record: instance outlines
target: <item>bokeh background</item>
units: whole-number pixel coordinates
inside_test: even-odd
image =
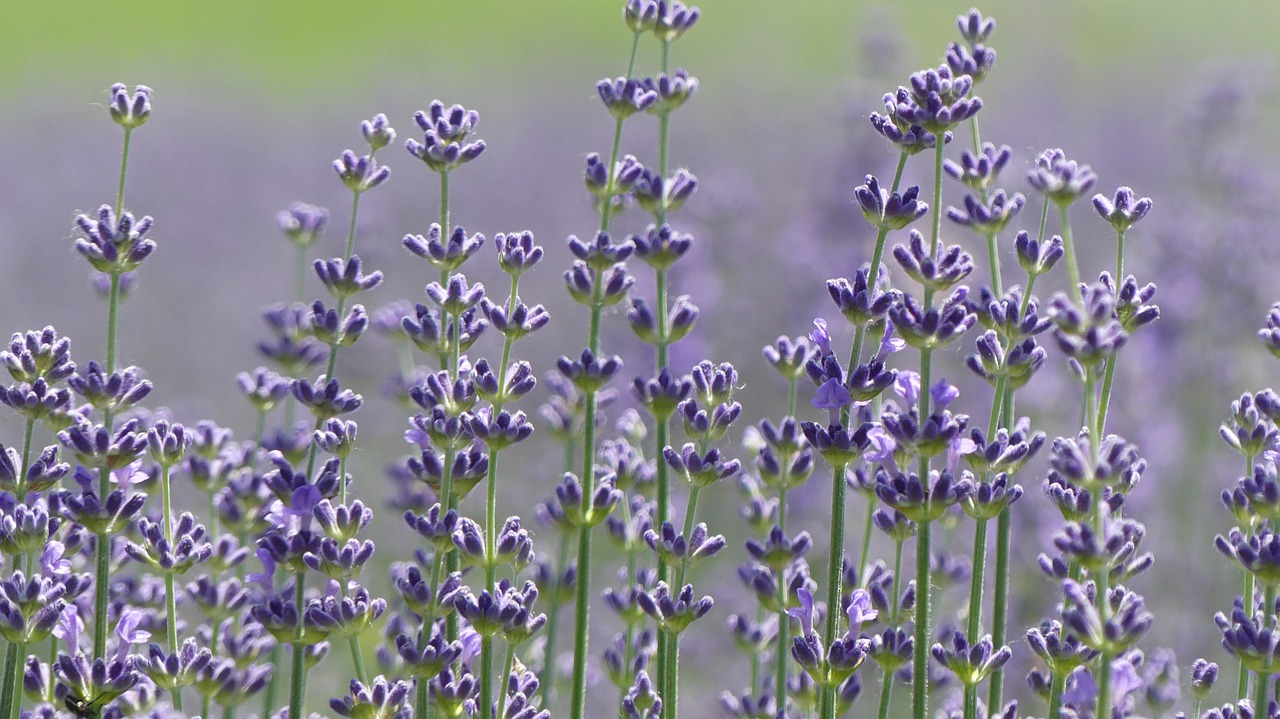
[[[335,227],[346,227],[348,196],[328,165],[345,148],[359,146],[358,121],[385,111],[404,139],[415,134],[411,114],[436,98],[478,109],[488,152],[454,176],[453,218],[475,232],[532,229],[550,254],[523,295],[550,308],[554,325],[523,348],[538,369],[582,347],[586,314],[568,300],[559,282],[566,235],[591,233],[595,216],[579,179],[586,153],[607,152],[612,124],[594,96],[595,80],[624,71],[629,43],[617,0],[423,2],[245,1],[4,3],[0,63],[0,150],[10,169],[0,176],[0,328],[17,331],[52,323],[70,337],[79,363],[103,354],[105,311],[71,245],[73,216],[113,200],[121,134],[103,109],[111,82],[155,87],[153,119],[135,135],[127,206],[155,217],[158,248],[123,311],[121,357],[144,367],[157,386],[153,399],[187,423],[206,416],[248,434],[252,411],[235,393],[234,374],[259,365],[260,307],[293,297],[292,249],[275,228],[274,214],[296,199],[330,207]],[[1216,430],[1233,396],[1274,383],[1278,368],[1253,337],[1267,306],[1280,298],[1276,132],[1278,4],[1001,0],[980,7],[998,20],[996,71],[981,87],[983,139],[1011,145],[1016,155],[1001,184],[1027,192],[1022,173],[1041,149],[1056,146],[1096,169],[1102,193],[1126,183],[1157,202],[1151,216],[1131,233],[1129,269],[1159,287],[1163,319],[1124,354],[1111,428],[1140,442],[1151,468],[1132,501],[1158,563],[1139,585],[1159,618],[1147,646],[1172,646],[1184,667],[1198,654],[1220,659],[1211,613],[1226,608],[1236,583],[1211,546],[1212,535],[1230,526],[1216,496],[1240,471]],[[911,71],[937,64],[967,3],[910,0],[905,2],[705,0],[702,23],[674,47],[674,63],[700,78],[699,94],[673,121],[672,159],[700,176],[702,187],[675,223],[699,237],[695,256],[676,272],[674,285],[703,309],[697,335],[676,348],[677,367],[704,358],[734,362],[743,374],[745,415],[752,420],[783,414],[782,387],[760,358],[760,347],[779,334],[804,334],[815,316],[836,317],[821,283],[867,260],[872,236],[849,200],[864,173],[891,174],[894,155],[865,119]],[[403,233],[424,231],[437,214],[435,175],[395,146],[381,155],[394,175],[362,204],[358,252],[389,277],[370,305],[420,297],[432,273],[399,246]],[[731,549],[699,578],[720,604],[688,648],[685,698],[692,714],[746,681],[746,663],[708,665],[730,644],[720,622],[746,603],[732,569],[742,556],[735,490],[726,484],[702,504],[713,529],[730,536]],[[343,356],[339,374],[371,400],[360,414],[362,447],[355,464],[361,497],[385,495],[382,467],[399,453],[404,410],[377,392],[396,364],[388,344],[373,337]],[[1049,614],[1051,587],[1033,567],[1047,540],[1032,529],[1041,478],[1037,464],[1020,480],[1028,488],[1015,582],[1018,628]],[[558,473],[548,443],[518,448],[526,462],[504,462],[502,510],[528,515],[530,497],[548,496]],[[1065,431],[1079,394],[1057,354],[1019,406],[1052,435]],[[1081,203],[1074,220],[1086,276],[1110,264],[1112,232]],[[635,372],[649,372],[651,360],[616,315],[607,324],[605,346],[624,355]],[[814,536],[825,536],[825,481],[820,474],[795,499]],[[657,124],[642,118],[627,124],[623,150],[653,161]],[[379,559],[388,564],[410,536],[388,520]],[[964,409],[984,416],[989,393],[966,378]],[[964,376],[959,347],[940,361],[955,381]],[[499,279],[487,251],[470,271],[480,279]],[[598,610],[595,647],[613,631],[612,617]],[[645,219],[637,210],[621,216],[618,227],[639,231]],[[928,166],[910,162],[906,180],[927,184]],[[341,232],[332,230],[317,254],[337,254]],[[640,73],[657,69],[651,42],[639,58]],[[1040,204],[1033,199],[1018,224],[1033,228]],[[959,204],[959,186],[948,184],[943,204]],[[951,240],[977,239],[945,226]]]

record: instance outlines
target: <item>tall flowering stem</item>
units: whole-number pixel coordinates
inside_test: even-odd
[[[110,109],[113,120],[124,128],[119,177],[114,217],[123,219],[126,183],[132,131],[146,122],[149,116],[151,88],[138,85],[131,97],[124,84],[115,84],[111,89],[112,100]],[[95,567],[94,628],[94,658],[104,658],[106,654],[110,576],[111,534],[104,532],[98,534]],[[121,276],[125,270],[117,263],[106,271],[109,276],[107,336],[106,345],[106,371],[108,375],[115,373],[121,290]],[[99,497],[104,501],[110,491],[110,468],[104,463],[99,469]],[[114,409],[105,409],[103,424],[109,435],[113,432]]]
[[[616,119],[600,212],[601,218],[597,244],[609,244],[608,234],[611,223],[614,203],[619,199],[615,193],[618,178],[617,165],[624,120],[639,109],[639,98],[643,97],[632,78],[639,41],[639,32],[634,35],[627,75],[617,81],[603,80],[598,86],[601,97]],[[589,616],[592,547],[591,538],[592,523],[584,521],[579,524],[574,637],[574,660],[572,684],[571,716],[575,719],[583,719],[586,714],[586,675],[589,656]],[[583,513],[587,512],[596,490],[595,476],[597,408],[599,385],[592,383],[583,387],[584,409],[582,470],[579,479],[582,489]],[[590,312],[586,359],[588,354],[593,359],[599,354],[601,314],[606,301],[604,272],[613,262],[588,262],[591,289],[588,301]]]

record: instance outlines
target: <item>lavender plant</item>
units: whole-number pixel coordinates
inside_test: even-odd
[[[504,298],[462,272],[491,239],[455,223],[450,211],[454,174],[485,153],[476,111],[435,101],[412,117],[421,135],[404,143],[438,180],[438,217],[400,241],[426,297],[368,312],[362,301],[387,278],[355,253],[362,199],[391,175],[377,157],[397,136],[381,113],[359,124],[366,151],[344,150],[332,166],[351,198],[348,232],[336,257],[322,257],[329,211],[297,202],[277,218],[297,253],[292,301],[263,311],[270,335],[257,346],[267,364],[235,378],[252,411],[246,440],[207,419],[181,424],[167,408],[145,406],[154,388],[141,369],[117,361],[122,301],[142,264],[160,245],[124,203],[132,134],[151,117],[151,88],[110,88],[109,116],[125,133],[115,202],[76,219],[75,250],[91,264],[106,301],[105,360],[72,361],[71,342],[52,327],[14,334],[0,359],[13,381],[0,394],[22,426],[22,447],[0,447],[0,635],[4,641],[0,718],[238,716],[302,717],[321,694],[339,717],[548,719],[559,716],[681,717],[681,650],[703,652],[717,640],[705,619],[718,600],[735,606],[726,627],[750,668],[746,686],[720,695],[726,713],[744,719],[891,715],[895,693],[909,693],[911,717],[1011,718],[1034,696],[1053,718],[1165,716],[1181,702],[1179,663],[1170,650],[1141,648],[1156,619],[1135,587],[1155,562],[1131,496],[1148,467],[1135,445],[1110,431],[1120,354],[1160,316],[1155,286],[1126,273],[1126,237],[1154,205],[1127,187],[1091,197],[1104,239],[1114,235],[1115,263],[1087,282],[1071,221],[1098,178],[1057,148],[1036,157],[1025,181],[1042,198],[1038,223],[1019,229],[1028,196],[1005,184],[1014,151],[982,139],[978,88],[995,76],[994,21],[972,9],[937,67],[913,73],[869,120],[897,160],[889,183],[872,174],[847,192],[875,233],[867,262],[825,283],[839,317],[814,317],[809,335],[778,337],[762,355],[785,386],[786,406],[743,409],[744,369],[707,359],[676,368],[670,349],[695,334],[700,308],[671,290],[699,248],[679,212],[699,187],[695,175],[671,164],[673,117],[699,90],[698,80],[672,64],[673,45],[700,21],[700,10],[675,1],[628,0],[621,12],[632,42],[625,74],[596,84],[614,127],[607,153],[587,155],[583,178],[599,219],[587,239],[570,236],[566,290],[586,310],[584,346],[557,359],[537,420],[518,408],[541,384],[525,342],[552,322],[548,310],[520,295],[547,253],[529,230],[492,234]],[[1219,432],[1246,470],[1221,499],[1236,523],[1214,545],[1240,572],[1241,596],[1214,620],[1238,676],[1231,703],[1202,712],[1220,668],[1203,657],[1186,669],[1193,718],[1275,716],[1280,578],[1280,394],[1267,389],[1239,394]],[[373,326],[396,346],[389,391],[410,414],[404,439],[412,454],[390,461],[387,507],[358,459],[356,412],[366,406],[348,352]],[[1050,365],[1064,366],[1082,401],[1056,417],[1070,428],[1051,441],[1016,401]],[[731,542],[717,532],[727,479],[737,484],[747,536],[737,573],[745,592],[720,587],[713,561]],[[389,582],[376,577],[375,516],[390,509],[410,546],[389,561]],[[1029,627],[1019,627],[1010,602],[1043,608],[1041,596],[1016,597],[1012,575],[1037,571],[1053,588],[1051,606]],[[649,365],[632,377],[628,399],[615,388],[631,346],[604,331],[611,314],[623,315]],[[1015,567],[1014,540],[1054,512],[1062,519],[1033,566]],[[518,444],[548,441],[563,458],[558,483],[513,458]],[[644,114],[657,117],[655,165],[623,152],[624,127],[639,127]],[[598,595],[622,625],[611,641],[591,643],[591,610]],[[1280,303],[1258,333],[1268,352],[1280,358]],[[500,516],[499,499],[529,508],[528,488],[548,497],[527,515]],[[560,642],[571,634],[567,698],[558,698]],[[642,44],[656,40],[661,64],[651,77],[639,73]],[[1006,688],[1005,671],[1033,660],[1025,693]],[[862,700],[868,658],[879,669],[875,700]],[[1037,497],[1023,491],[1044,453],[1048,461]],[[812,511],[813,495],[830,474],[830,506]],[[592,676],[606,676],[617,698],[593,696]],[[1062,263],[1064,291],[1037,297]],[[864,510],[847,519],[850,489]],[[311,676],[342,677],[336,692]],[[965,196],[943,204],[953,180]],[[317,279],[327,298],[307,301]],[[1028,653],[1007,635],[1024,631]],[[715,601],[693,582],[717,586]]]

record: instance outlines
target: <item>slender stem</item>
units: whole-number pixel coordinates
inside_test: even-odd
[[[987,519],[980,519],[975,522],[975,530],[973,546],[972,569],[968,623],[967,629],[970,645],[975,644],[978,640],[981,628],[981,612],[985,573],[985,562],[987,542]]]
[[[900,623],[901,619],[900,614],[900,596],[899,592],[902,572],[903,548],[903,541],[895,542],[895,553],[894,572],[892,584],[892,593],[890,597],[890,612],[891,618],[890,622],[892,626],[897,627]]]
[[[548,619],[545,632],[546,639],[543,650],[543,663],[539,686],[543,696],[542,707],[549,707],[555,695],[554,687],[556,679],[555,662],[555,649],[559,617],[563,604],[558,597],[554,597],[551,602],[548,612]],[[570,537],[568,533],[561,533],[558,544],[557,560],[553,567],[558,592],[558,585],[567,563],[570,546]]]
[[[881,227],[878,231],[870,265],[868,282],[873,288],[879,276],[879,270],[886,242],[888,227]],[[908,155],[905,151],[899,155],[890,191],[890,195],[898,191]]]
[[[175,580],[174,574],[166,571],[165,576],[167,620],[166,625],[167,635],[170,651],[176,654],[178,650]],[[176,689],[171,694],[172,702],[175,709],[180,713],[182,712],[182,693],[180,689]]]
[[[303,625],[300,618],[295,641],[292,645],[292,664],[290,702],[290,717],[302,717],[306,686],[305,648],[301,641],[303,633]],[[299,617],[304,614],[305,593],[304,574],[300,571],[295,578],[295,603]]]
[[[413,717],[425,717],[429,716],[429,689],[427,679],[418,676],[415,680],[415,699]]]
[[[503,672],[500,678],[499,686],[505,687],[513,667],[515,651],[515,646],[508,642],[503,667]],[[504,689],[500,692],[501,696],[500,701],[501,703],[496,714],[497,717],[505,717],[506,713],[508,697],[507,691]]]
[[[890,705],[893,685],[893,677],[887,672],[881,672],[881,690],[877,714],[877,719],[887,719]]]
[[[1074,245],[1072,239],[1069,217],[1068,206],[1064,204],[1059,206],[1062,230],[1062,239],[1064,245],[1070,291],[1077,305],[1082,304],[1082,293],[1080,287],[1080,277]]]
[[[572,685],[573,695],[571,713],[572,719],[581,719],[585,718],[586,684],[586,667],[588,655],[588,626],[589,618],[591,547],[590,527],[584,525],[579,531],[577,593],[575,609],[574,663]]]
[[[1115,283],[1118,289],[1124,278],[1125,234],[1124,230],[1117,230],[1117,246],[1116,273],[1114,279]]]
[[[8,719],[12,706],[19,705],[20,679],[22,673],[21,662],[19,658],[20,649],[23,645],[19,642],[13,642],[8,645],[6,652],[4,667],[3,684],[6,690],[0,702],[0,717]],[[8,689],[13,686],[12,692]]]
[[[963,689],[963,715],[964,719],[976,719],[977,715],[977,707],[978,701],[977,696],[978,688],[976,684],[966,684]]]
[[[209,717],[211,714],[212,695],[208,693],[203,695],[202,704],[201,717]]]
[[[479,716],[484,717],[492,716],[493,696],[492,676],[493,672],[493,637],[485,635],[481,640],[481,673],[482,683],[480,689],[480,707]]]
[[[277,690],[277,685],[276,676],[280,661],[280,644],[276,642],[273,646],[270,654],[269,665],[273,670],[271,679],[270,679],[264,692],[263,717],[269,717],[274,714]],[[416,714],[415,716],[424,716]]]
[[[116,213],[117,217],[122,213],[124,206],[127,171],[130,149],[132,128],[125,127],[124,134],[120,172],[118,184],[116,207]]]
[[[992,285],[994,294],[998,297],[1003,295],[1001,273],[1001,265],[996,233],[988,233],[986,236],[989,264],[989,269],[991,276]]]
[[[830,532],[828,572],[827,611],[824,638],[824,646],[831,647],[835,641],[841,609],[844,552],[845,498],[845,476],[846,465],[842,463],[833,465],[831,525]],[[822,705],[825,711],[824,719],[831,719],[835,714],[835,686],[824,686],[820,689],[823,695]]]
[[[931,523],[927,521],[920,521],[917,531],[916,566],[917,598],[913,645],[913,719],[923,719],[927,716],[928,682],[927,670],[930,640],[930,615],[928,598],[930,594],[930,557]]]
[[[1065,677],[1054,673],[1051,679],[1048,699],[1049,712],[1046,719],[1058,719],[1061,707],[1061,696],[1065,687]],[[1199,716],[1198,709],[1194,716]]]
[[[868,494],[867,499],[867,507],[864,522],[862,541],[858,565],[857,565],[859,581],[864,588],[867,584],[869,572],[869,552],[872,539],[873,516],[876,508],[876,501]]]
[[[784,712],[786,705],[787,673],[790,639],[790,617],[787,613],[788,606],[787,583],[784,568],[779,572],[777,592],[778,608],[777,619],[777,640],[775,654],[775,695],[778,712]],[[779,493],[779,508],[778,513],[779,525],[785,536],[786,505],[788,492],[785,481]],[[784,465],[784,472],[788,471],[790,466],[789,462]]]
[[[1246,613],[1252,615],[1255,595],[1255,577],[1250,571],[1244,571],[1244,583],[1242,596]],[[1249,672],[1241,659],[1238,664],[1238,699],[1242,700],[1248,697],[1249,687]]]
[[[1272,628],[1276,627],[1275,604],[1277,587],[1272,583],[1266,583],[1263,588],[1264,598],[1263,611],[1266,625]],[[1256,679],[1254,707],[1268,707],[1270,680],[1271,675],[1258,673]]]
[[[993,646],[999,647],[1005,645],[1006,626],[1008,609],[1009,571],[1009,563],[1011,532],[1011,517],[1009,508],[1005,507],[998,516],[996,532],[997,537],[995,557],[995,595],[992,620],[992,634]],[[1002,670],[996,670],[990,677],[987,707],[1001,707],[1004,674]]]

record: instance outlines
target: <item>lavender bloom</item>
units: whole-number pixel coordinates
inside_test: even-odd
[[[968,149],[962,150],[959,162],[948,159],[944,160],[944,172],[975,190],[983,190],[989,188],[997,179],[999,174],[1012,157],[1012,150],[1006,144],[997,148],[993,143],[984,143],[977,154]]]
[[[972,687],[984,681],[991,673],[1005,665],[1012,656],[1012,651],[1007,645],[994,649],[990,635],[985,635],[976,643],[971,646],[962,633],[958,631],[953,634],[950,646],[935,644],[930,651],[937,662],[952,672],[961,683],[967,687]]]
[[[676,568],[694,566],[702,560],[715,555],[727,545],[723,535],[709,535],[706,523],[698,523],[687,538],[683,533],[678,533],[672,522],[664,522],[659,531],[651,529],[644,532],[644,540],[666,565]]]
[[[144,85],[136,85],[132,96],[128,91],[127,86],[122,83],[115,83],[110,89],[110,96],[109,111],[113,121],[125,128],[127,132],[144,124],[149,118],[151,107],[150,101],[153,90],[149,87]]]
[[[957,17],[957,25],[962,38],[971,46],[986,42],[997,27],[994,18],[984,18],[978,10],[972,8],[968,13]]]
[[[602,79],[596,84],[597,93],[605,106],[614,117],[621,120],[646,109],[657,101],[658,95],[654,90],[649,89],[638,80],[624,77]]]
[[[498,254],[500,268],[506,273],[513,276],[517,276],[530,269],[542,259],[544,253],[543,248],[535,243],[534,235],[529,230],[517,233],[499,233],[494,236],[493,241]]]
[[[669,466],[692,487],[705,488],[722,479],[731,478],[741,470],[741,463],[735,459],[725,459],[718,448],[713,447],[701,454],[694,443],[686,443],[679,451],[670,446],[663,449],[663,456]]]
[[[1064,294],[1055,295],[1049,306],[1049,314],[1055,323],[1054,338],[1062,351],[1086,367],[1096,366],[1119,351],[1128,342],[1128,334],[1115,316],[1116,298],[1112,289],[1107,285],[1100,283],[1083,287],[1083,307],[1076,307]]]
[[[1192,678],[1190,688],[1191,695],[1198,701],[1207,697],[1216,683],[1218,675],[1218,665],[1199,657],[1192,665],[1191,674]]]
[[[641,80],[646,89],[653,91],[657,95],[657,99],[647,110],[652,114],[659,115],[672,112],[682,106],[685,102],[696,94],[699,84],[697,79],[688,75],[687,71],[682,68],[677,68],[671,75],[661,73],[651,78],[645,78]]]
[[[1146,216],[1153,203],[1150,198],[1138,198],[1132,189],[1128,187],[1121,187],[1116,190],[1113,200],[1101,194],[1094,195],[1092,199],[1093,205],[1098,214],[1118,232],[1123,233]]]
[[[1280,357],[1280,302],[1270,308],[1267,318],[1265,327],[1258,331],[1258,336],[1270,352],[1279,359]]]
[[[348,259],[338,258],[327,260],[315,260],[313,267],[322,284],[336,298],[345,298],[371,289],[382,283],[383,275],[381,271],[375,271],[367,275],[361,273],[361,262],[358,256],[353,256]]]
[[[293,396],[319,419],[328,419],[352,412],[359,408],[363,402],[362,396],[351,391],[341,389],[337,379],[327,379],[322,375],[313,382],[305,378],[297,380],[293,386]]]
[[[933,471],[926,482],[921,480],[918,475],[899,473],[891,477],[884,473],[877,474],[876,492],[879,499],[892,508],[902,512],[909,519],[918,523],[935,521],[951,506],[965,499],[972,490],[972,483],[965,477],[956,478],[951,473]]]
[[[148,565],[158,572],[178,575],[186,573],[195,565],[208,559],[212,553],[212,547],[206,539],[206,533],[203,525],[196,524],[194,516],[184,512],[173,527],[172,540],[166,537],[164,524],[151,521],[144,517],[138,521],[138,531],[142,539],[142,543],[128,542],[125,546],[125,553],[135,561]]]
[[[1081,165],[1074,161],[1068,161],[1062,149],[1047,149],[1037,157],[1035,166],[1028,174],[1028,183],[1036,190],[1060,206],[1067,206],[1086,194],[1096,182],[1096,176],[1088,165]]]
[[[643,235],[633,235],[628,238],[636,256],[652,267],[659,270],[669,269],[693,247],[693,236],[673,230],[670,225],[664,224],[660,226],[650,224]]]
[[[389,145],[396,138],[396,132],[389,124],[388,118],[382,113],[378,113],[369,120],[363,120],[360,125],[362,135],[372,151],[376,151]]]
[[[897,291],[880,292],[870,286],[867,269],[859,267],[852,280],[843,278],[827,280],[828,293],[841,313],[851,325],[856,327],[883,318],[897,297]],[[891,333],[891,327],[885,330]]]
[[[339,158],[333,162],[333,167],[339,178],[347,188],[359,195],[382,184],[387,180],[390,174],[390,168],[378,164],[372,155],[357,156],[354,152],[348,149],[343,151]]]
[[[1094,605],[1094,594],[1096,590],[1093,585],[1082,586],[1067,578],[1063,583],[1065,599],[1062,623],[1079,637],[1082,643],[1096,650],[1109,652],[1114,655],[1126,650],[1151,628],[1154,618],[1145,608],[1144,601],[1141,596],[1121,586],[1114,587],[1106,598],[1112,609],[1111,618],[1104,621]]]
[[[1059,678],[1065,678],[1079,667],[1091,662],[1099,653],[1095,650],[1082,644],[1078,637],[1065,631],[1060,621],[1054,620],[1043,622],[1037,627],[1029,629],[1026,634],[1026,639],[1033,652],[1044,662],[1050,673]]]
[[[691,302],[688,295],[678,296],[670,309],[665,327],[659,327],[657,318],[643,299],[638,297],[633,297],[632,306],[627,315],[628,322],[639,339],[655,346],[661,343],[675,343],[687,336],[692,330],[699,315],[699,308]]]
[[[352,719],[408,719],[413,713],[407,702],[410,686],[406,681],[391,681],[379,675],[367,686],[356,680],[350,682],[349,696],[330,700],[330,706],[338,715]]]
[[[76,225],[84,236],[75,240],[75,248],[99,273],[118,274],[134,270],[156,249],[156,242],[144,237],[154,222],[149,215],[136,220],[130,212],[122,212],[118,218],[110,205],[102,205],[94,218],[83,214],[76,217]]]
[[[867,174],[863,184],[854,189],[854,197],[868,223],[883,230],[895,230],[904,228],[928,212],[928,205],[919,200],[919,186],[911,186],[904,192],[890,194],[888,189],[882,187],[875,176]]]
[[[587,156],[584,177],[585,188],[600,201],[611,202],[616,198],[629,192],[646,170],[634,155],[627,154],[611,168],[603,161],[598,153],[592,153]]]
[[[945,292],[972,273],[974,267],[972,257],[958,245],[947,247],[939,240],[931,251],[926,247],[923,235],[913,229],[910,233],[909,245],[897,244],[893,250],[893,255],[909,277],[920,284],[937,292]]]
[[[1015,193],[1010,199],[1003,190],[998,190],[988,198],[986,204],[972,195],[966,195],[964,202],[964,210],[953,207],[947,209],[947,217],[960,226],[966,227],[982,235],[994,235],[1003,232],[1009,223],[1021,210],[1025,202],[1024,196],[1020,193]]]
[[[329,213],[327,209],[300,202],[292,203],[288,210],[280,212],[277,216],[277,223],[281,230],[291,242],[300,247],[307,247],[314,243],[323,232],[327,225],[329,218]]]
[[[963,75],[971,76],[975,84],[981,82],[993,68],[996,60],[996,51],[980,43],[967,46],[955,42],[949,44],[945,56],[946,65],[958,76]]]
[[[641,670],[635,674],[635,682],[629,688],[622,700],[622,709],[626,719],[658,719],[662,712],[662,699],[654,688],[646,671]]]
[[[806,365],[812,358],[811,350],[806,337],[789,338],[785,336],[779,336],[773,344],[765,346],[762,351],[765,359],[784,379],[791,380],[797,379],[804,374]],[[1280,346],[1280,338],[1277,345]]]
[[[70,338],[60,337],[52,326],[46,326],[43,330],[12,334],[8,348],[0,352],[0,359],[15,381],[21,383],[35,383],[40,380],[53,385],[75,373],[76,365],[70,358]]]
[[[1032,276],[1037,276],[1047,273],[1063,256],[1065,252],[1063,243],[1060,237],[1054,236],[1047,242],[1042,245],[1038,240],[1029,236],[1027,232],[1021,230],[1017,235],[1014,243],[1019,263],[1023,270]]]
[[[973,326],[977,318],[965,308],[964,301],[968,294],[967,288],[960,286],[938,306],[925,309],[909,294],[901,295],[899,299],[890,309],[888,315],[903,340],[909,345],[917,349],[934,348],[945,346],[956,339]]]
[[[900,88],[899,95],[885,94],[886,115],[872,112],[869,119],[875,131],[881,135],[902,152],[910,156],[936,147],[937,136],[917,125],[912,125],[900,119],[895,111],[898,97],[908,98],[908,93]],[[943,133],[944,143],[951,140],[951,132]]]
[[[406,141],[406,147],[410,153],[424,162],[435,172],[444,174],[479,157],[486,148],[483,140],[468,142],[468,138],[473,132],[479,118],[478,113],[456,104],[448,108],[438,100],[434,100],[426,111],[418,111],[414,116],[415,121],[424,133],[423,143],[412,139]]]
[[[713,607],[713,600],[707,596],[695,601],[692,585],[686,584],[678,594],[673,595],[667,584],[660,581],[652,592],[641,594],[638,598],[639,605],[657,624],[660,630],[669,634],[680,634],[694,621],[706,615]]]
[[[656,24],[659,11],[659,6],[657,0],[628,0],[623,11],[624,20],[630,29],[637,34],[652,31]]]
[[[896,95],[885,95],[885,106],[900,125],[919,126],[936,135],[951,129],[975,115],[982,107],[981,99],[970,95],[974,81],[967,75],[953,75],[951,68],[945,65],[935,69],[931,69],[915,73],[910,77],[909,88],[900,88]]]
[[[151,392],[152,384],[143,378],[141,371],[136,367],[130,367],[108,374],[105,369],[94,361],[90,361],[86,370],[82,373],[77,373],[68,378],[68,386],[96,408],[113,412],[132,406],[143,400]]]
[[[654,35],[660,40],[667,43],[679,38],[696,24],[700,16],[700,9],[695,6],[687,6],[679,0],[658,0],[657,5],[658,9],[653,28]]]

